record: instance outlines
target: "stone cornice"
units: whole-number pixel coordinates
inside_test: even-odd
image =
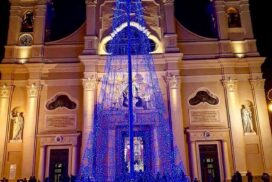
[[[204,141],[212,141],[216,140],[227,141],[229,140],[229,129],[225,128],[227,129],[187,129],[186,132],[189,137],[189,142]]]
[[[70,145],[77,146],[79,143],[79,139],[80,133],[75,133],[73,134],[38,134],[37,137],[40,138],[40,146],[59,145]]]

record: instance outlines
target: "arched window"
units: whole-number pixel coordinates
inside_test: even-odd
[[[23,15],[22,19],[21,30],[21,32],[33,32],[33,23],[34,25],[33,13],[32,11],[28,11]]]
[[[136,28],[135,27],[131,27],[131,54],[145,54],[149,52],[153,52],[156,48],[156,44],[153,40],[149,38],[142,32]],[[117,34],[114,38],[106,43],[105,48],[107,53],[112,53],[117,55],[120,54],[120,55],[127,54],[127,39],[128,41],[127,32],[127,28],[125,28]],[[144,44],[138,40],[148,39],[149,44]],[[118,46],[115,45],[119,44],[118,45]],[[139,38],[142,37],[144,38]]]
[[[234,28],[241,27],[241,22],[240,17],[239,10],[233,7],[231,7],[227,9],[228,23],[228,27],[230,28]]]

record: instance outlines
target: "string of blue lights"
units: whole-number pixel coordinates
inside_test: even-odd
[[[107,45],[107,49],[108,53],[105,65],[105,73],[101,81],[101,85],[99,97],[96,105],[94,121],[94,132],[90,133],[86,149],[83,155],[78,178],[79,181],[113,181],[128,181],[136,179],[144,173],[149,182],[155,180],[154,176],[160,172],[173,181],[177,181],[181,182],[187,180],[183,172],[183,165],[176,166],[174,160],[176,155],[173,148],[173,137],[169,123],[170,123],[157,76],[151,51],[150,38],[149,40],[150,33],[146,27],[142,4],[141,0],[117,0],[115,6],[112,27],[111,39]],[[135,137],[137,137],[142,146],[146,148],[151,146],[141,140],[151,140],[152,148],[143,150],[145,153],[142,161],[134,159],[135,155],[134,149]],[[153,131],[143,137],[140,130],[144,126]],[[127,136],[128,132],[130,136],[129,146],[124,146],[126,142],[123,136]],[[113,134],[109,131],[114,130],[123,132],[123,134]],[[141,167],[135,168],[140,162],[145,163]],[[115,139],[110,137],[115,135]],[[117,146],[111,146],[112,143]],[[109,162],[111,158],[113,163]]]

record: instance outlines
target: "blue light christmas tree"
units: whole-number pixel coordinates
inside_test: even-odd
[[[165,174],[169,180],[176,181],[186,181],[183,171],[183,166],[175,166],[174,161],[175,156],[173,148],[173,138],[166,110],[164,105],[163,98],[157,77],[151,52],[152,50],[149,37],[150,33],[146,28],[141,0],[116,0],[112,25],[113,30],[110,35],[111,39],[108,43],[106,47],[108,53],[105,68],[105,74],[102,79],[102,83],[98,100],[95,111],[94,126],[94,132],[90,134],[81,163],[78,181],[114,181],[114,179],[109,179],[107,170],[106,169],[110,167],[107,161],[110,155],[125,157],[123,155],[117,155],[114,151],[121,151],[122,146],[120,145],[113,150],[109,149],[108,132],[109,127],[115,126],[123,126],[129,135],[129,147],[126,152],[129,153],[130,158],[127,165],[117,166],[123,169],[113,177],[118,181],[136,180],[140,177],[150,182],[154,180],[153,176],[158,172]],[[157,133],[156,136],[150,135],[146,138],[152,138],[158,142],[155,149],[146,161],[156,161],[152,164],[159,164],[155,169],[151,167],[144,166],[138,171],[134,169],[136,161],[134,161],[134,145],[135,141],[134,134],[135,131],[134,126],[140,126],[142,123],[151,125]],[[147,123],[142,115],[148,114],[150,119]],[[124,141],[117,141],[117,144],[122,143],[123,145]]]

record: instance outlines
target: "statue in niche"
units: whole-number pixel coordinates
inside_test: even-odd
[[[24,123],[24,119],[23,112],[20,112],[18,108],[14,108],[11,114],[11,118],[12,126],[13,126],[12,129],[12,135],[11,140],[22,140],[23,129]]]
[[[33,12],[29,11],[25,13],[22,19],[21,32],[33,32],[33,22],[34,24]]]
[[[241,111],[242,123],[243,125],[244,133],[255,133],[253,126],[253,116],[251,108],[250,109],[249,105],[242,105],[241,108],[242,106]]]
[[[241,27],[241,22],[240,17],[239,10],[238,10],[235,8],[232,7],[227,10],[228,22],[228,27],[231,28]]]

